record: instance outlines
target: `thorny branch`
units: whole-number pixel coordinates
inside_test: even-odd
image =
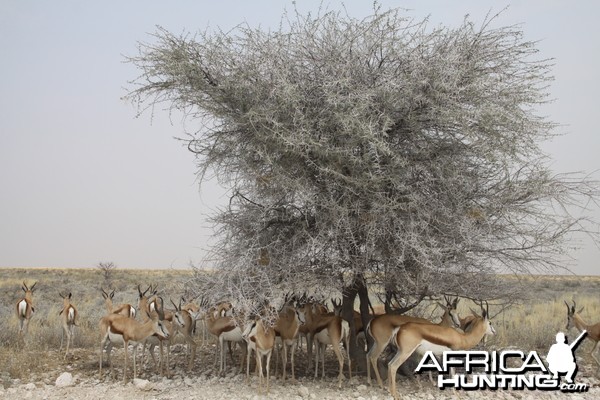
[[[576,211],[599,197],[597,184],[581,174],[553,174],[539,144],[552,137],[555,124],[536,114],[536,107],[546,101],[552,60],[539,59],[535,43],[524,40],[521,26],[493,27],[491,18],[478,25],[466,18],[459,27],[429,27],[426,21],[413,21],[401,10],[383,11],[376,7],[372,16],[359,20],[335,11],[284,18],[279,30],[269,31],[242,25],[229,32],[209,31],[178,36],[160,28],[152,37],[153,43],[140,44],[138,55],[128,58],[141,72],[128,96],[142,112],[164,102],[174,111],[180,111],[197,127],[188,135],[188,147],[197,157],[200,182],[211,172],[234,194],[228,206],[216,211],[212,217],[219,240],[208,266],[217,272],[202,275],[203,291],[239,301],[247,307],[285,291],[310,291],[327,293],[344,288],[357,273],[365,275],[372,293],[392,293],[408,302],[422,294],[450,293],[482,299],[498,299],[513,296],[515,291],[495,278],[496,273],[527,273],[563,268],[572,232],[594,232],[595,223]]]

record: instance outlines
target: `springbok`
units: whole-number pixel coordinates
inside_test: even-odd
[[[291,353],[291,368],[292,380],[295,381],[295,372],[294,357],[298,333],[301,326],[305,324],[306,320],[304,311],[299,309],[296,304],[292,305],[293,299],[288,299],[287,294],[283,306],[279,313],[274,328],[276,334],[281,340],[283,348],[282,356],[283,368],[283,373],[282,378],[284,382],[286,379],[287,355],[289,346]]]
[[[110,293],[101,288],[103,298],[105,299],[105,303],[108,313],[114,313],[130,317],[135,319],[136,313],[135,307],[129,304],[124,303],[119,305],[115,307],[113,304],[113,299],[115,292],[113,289]]]
[[[482,308],[482,316],[476,318],[473,324],[473,328],[467,333],[460,332],[452,327],[444,326],[438,324],[409,322],[396,329],[394,342],[398,350],[393,358],[388,365],[388,374],[389,390],[394,399],[399,399],[396,389],[396,373],[398,368],[416,351],[420,354],[424,354],[427,350],[433,351],[435,355],[441,355],[444,351],[455,350],[469,350],[477,345],[486,334],[494,335],[495,331],[492,326],[488,318],[488,310]]]
[[[182,308],[181,301],[177,306],[171,299],[171,302],[175,308],[175,312],[173,314],[173,324],[175,328],[175,332],[181,334],[188,345],[188,351],[190,353],[190,359],[188,363],[188,373],[192,369],[194,362],[196,351],[196,343],[193,339],[194,320],[190,312]]]
[[[318,369],[319,355],[324,362],[324,352],[327,344],[331,344],[334,352],[338,360],[339,367],[338,380],[338,387],[341,388],[344,377],[343,371],[344,357],[340,348],[340,343],[344,340],[347,351],[349,351],[349,323],[340,317],[333,314],[324,314],[318,309],[319,305],[312,303],[307,303],[300,307],[307,317],[306,320],[310,327],[311,336],[314,338],[316,346],[315,355],[315,379],[318,375]],[[348,353],[348,362],[349,376],[351,379],[351,361]],[[324,377],[324,363],[322,365],[322,377]],[[307,340],[308,343],[313,340]]]
[[[384,388],[382,379],[379,373],[377,362],[380,355],[392,339],[396,329],[410,322],[430,324],[432,322],[424,318],[410,316],[406,315],[389,313],[376,316],[368,323],[366,331],[373,339],[373,343],[367,354],[367,382],[371,386],[371,365],[373,369],[378,383],[382,389]],[[446,307],[442,306],[445,312],[439,325],[445,325],[451,322],[456,326],[460,325],[460,321],[456,309],[458,302],[458,298],[452,302],[446,297]]]
[[[132,342],[134,351],[133,357],[134,379],[137,377],[137,366],[136,362],[137,350],[137,345],[150,336],[156,334],[163,338],[168,339],[170,335],[163,323],[161,309],[149,314],[147,322],[141,323],[128,317],[118,314],[110,314],[105,316],[101,319],[99,325],[101,334],[100,349],[99,374],[100,380],[102,377],[102,354],[105,343],[109,341],[107,349],[107,355],[112,377],[113,373],[113,365],[111,359],[111,353],[113,344],[124,344],[124,359],[123,379],[125,383],[127,379],[128,349],[128,344]]]
[[[266,393],[269,393],[270,361],[275,342],[275,330],[271,327],[265,326],[265,324],[260,318],[248,325],[242,336],[247,343],[247,348],[246,379],[249,383],[250,357],[253,350],[255,353],[256,365],[259,375],[259,393],[263,385],[264,377],[262,359],[266,356]]]
[[[74,328],[76,325],[76,321],[78,314],[77,310],[73,304],[71,304],[72,292],[66,295],[59,293],[60,297],[63,298],[63,307],[59,314],[61,317],[61,322],[63,330],[62,332],[60,349],[62,349],[64,337],[65,335],[67,338],[66,350],[65,354],[64,359],[67,357],[69,350],[71,342],[74,336]]]
[[[25,282],[23,282],[22,289],[25,293],[24,297],[19,300],[16,305],[16,311],[20,326],[18,336],[20,341],[25,342],[25,338],[28,332],[28,328],[30,320],[34,311],[33,303],[32,299],[32,295],[35,289],[37,282],[36,282],[30,287],[27,286]]]
[[[584,308],[583,306],[576,312],[576,304],[573,300],[573,304],[570,308],[565,300],[565,304],[567,307],[567,323],[566,330],[570,330],[573,326],[576,327],[579,332],[586,330],[587,334],[586,338],[590,339],[594,344],[592,349],[589,353],[597,364],[600,366],[600,362],[594,354],[600,340],[600,322],[592,325],[586,323],[580,315]]]
[[[242,335],[243,331],[240,323],[234,316],[222,316],[222,311],[218,308],[212,307],[205,315],[205,326],[209,332],[218,338],[220,351],[219,360],[220,361],[219,374],[223,373],[226,367],[225,342],[232,342],[239,343],[242,348],[242,358],[240,368],[243,368],[244,359],[246,356],[247,348],[246,341],[244,340]]]

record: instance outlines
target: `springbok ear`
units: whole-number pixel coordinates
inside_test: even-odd
[[[453,303],[454,307],[456,308],[460,300],[460,298],[458,297],[456,297]]]
[[[585,307],[581,307],[579,311],[576,313],[581,314]]]
[[[440,307],[443,309],[447,309],[447,306],[442,304],[442,303],[436,301],[435,303]]]
[[[37,283],[36,281],[31,287],[31,288],[28,289],[33,292],[35,287]]]
[[[112,299],[114,297],[115,291],[113,290],[110,294],[110,298]]]

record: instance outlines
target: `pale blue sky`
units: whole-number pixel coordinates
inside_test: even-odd
[[[157,24],[174,33],[204,29],[207,25],[228,29],[244,21],[253,26],[277,27],[284,7],[292,9],[292,1],[105,1],[97,2],[0,0],[0,266],[63,267],[91,267],[102,261],[113,261],[121,268],[186,268],[189,262],[201,260],[211,231],[204,218],[211,208],[226,200],[221,190],[209,184],[199,192],[192,155],[172,137],[183,135],[181,121],[169,121],[167,114],[159,111],[152,124],[147,114],[136,120],[134,107],[120,99],[137,72],[122,56],[135,54],[137,41],[150,41]],[[430,15],[432,24],[458,25],[466,13],[479,22],[491,10],[495,12],[509,6],[495,25],[522,23],[527,39],[540,40],[541,57],[556,58],[552,96],[558,100],[540,111],[563,125],[564,136],[547,145],[557,171],[597,171],[600,167],[600,160],[596,155],[600,140],[597,130],[600,59],[599,3],[592,1],[388,1],[380,1],[384,8],[404,7],[416,18]],[[599,250],[587,240],[572,254],[576,259],[573,271],[583,274],[598,273]],[[371,14],[371,1],[345,1],[349,14],[359,18]],[[321,1],[298,1],[299,10],[317,10]],[[341,3],[333,0],[322,4],[338,10]]]

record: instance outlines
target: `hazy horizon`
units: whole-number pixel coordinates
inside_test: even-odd
[[[253,27],[277,28],[284,10],[293,10],[293,1],[176,2],[145,1],[84,3],[71,0],[49,2],[0,2],[0,44],[4,56],[0,68],[0,185],[0,267],[25,268],[92,268],[100,262],[113,262],[121,269],[184,269],[205,259],[213,230],[206,216],[229,200],[226,191],[212,181],[198,188],[193,155],[175,137],[184,137],[184,122],[160,108],[136,118],[137,109],[121,99],[139,72],[124,59],[137,53],[137,42],[151,42],[158,25],[175,34],[219,27],[226,31],[244,22]],[[539,58],[554,58],[554,80],[549,89],[554,102],[540,108],[539,113],[562,125],[555,133],[565,134],[544,145],[556,173],[583,171],[598,180],[600,135],[594,134],[600,64],[598,13],[600,5],[589,0],[573,4],[557,1],[468,1],[462,2],[380,0],[382,8],[402,7],[417,20],[429,15],[431,25],[459,26],[465,14],[480,24],[488,13],[495,14],[507,6],[493,26],[521,24],[527,40],[538,40]],[[595,265],[600,250],[587,238],[579,236],[572,241],[573,273],[596,276],[600,271]],[[372,2],[344,2],[348,15],[360,19],[372,13]],[[317,12],[322,1],[297,2],[298,10]],[[591,204],[590,216],[600,221],[600,209]],[[330,9],[340,9],[340,2],[323,2]]]

